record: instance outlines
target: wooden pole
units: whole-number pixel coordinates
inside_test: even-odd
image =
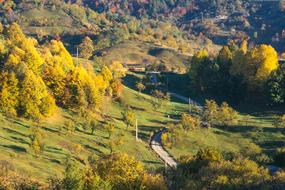
[[[79,63],[79,49],[77,45],[77,67]]]
[[[191,100],[192,99],[188,98],[189,110],[189,114],[191,114]]]
[[[138,122],[136,118],[136,141],[138,141]]]

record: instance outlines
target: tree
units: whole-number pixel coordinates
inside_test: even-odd
[[[28,70],[25,73],[23,81],[21,82],[21,86],[19,96],[19,102],[18,113],[23,116],[29,118],[36,119],[52,114],[55,109],[55,102],[54,100],[48,92],[48,91],[44,83],[40,77],[35,75],[32,71]]]
[[[115,79],[114,81],[113,79],[110,85],[111,89],[112,89],[112,93],[113,97],[119,97],[121,94],[123,90],[123,85],[120,79]]]
[[[224,126],[228,125],[232,125],[237,124],[238,120],[237,122],[238,117],[238,113],[225,102],[223,102],[219,109],[218,118],[219,123],[220,123]]]
[[[104,124],[103,127],[107,132],[108,134],[108,139],[110,139],[114,131],[115,127],[115,125],[113,123],[109,122],[108,122]]]
[[[145,86],[142,82],[138,82],[136,85],[136,87],[138,90],[139,94],[144,90],[145,90],[146,87]]]
[[[115,190],[119,190],[123,189],[128,190],[138,189],[155,190],[153,189],[161,190],[165,190],[166,188],[163,178],[159,175],[151,175],[147,173],[142,163],[138,161],[133,157],[126,154],[120,153],[116,153],[108,156],[103,157],[99,159],[98,163],[95,169],[98,171],[99,176],[104,180],[110,181],[110,182]]]
[[[285,114],[284,114],[280,116],[276,119],[275,123],[275,127],[278,128],[285,128]]]
[[[276,70],[279,66],[278,61],[278,57],[277,53],[273,47],[268,45],[261,45],[256,47],[248,54],[250,63],[246,65],[244,69],[243,74],[245,78],[248,82],[249,83],[249,87],[253,89],[253,90],[258,89],[262,89],[266,81],[270,75],[272,71]]]
[[[76,128],[76,126],[74,122],[70,120],[68,120],[64,122],[64,127],[66,134],[75,132]]]
[[[242,189],[261,189],[269,183],[271,184],[267,186],[272,187],[273,183],[270,183],[270,175],[268,169],[261,167],[256,163],[246,158],[239,157],[235,156],[231,159],[227,159],[223,158],[221,154],[215,150],[209,149],[201,149],[193,158],[187,159],[179,165],[176,171],[175,177],[179,177],[176,180],[175,189]]]
[[[201,123],[200,119],[196,117],[189,115],[185,113],[183,113],[181,119],[180,123],[182,126],[184,130],[194,130],[200,127]]]
[[[126,130],[130,129],[128,128],[130,127],[134,127],[136,122],[136,116],[134,112],[130,109],[126,109],[128,110],[124,110],[126,111],[122,113],[123,117],[123,121],[125,122],[126,126]]]
[[[35,155],[35,157],[38,157],[43,154],[45,148],[45,144],[43,140],[44,140],[44,134],[37,128],[39,127],[34,127],[32,130],[32,134],[30,135],[30,139],[31,141],[30,146],[33,151]]]
[[[197,53],[192,57],[191,64],[188,75],[189,75],[190,79],[194,82],[196,79],[197,81],[198,74],[198,70],[200,66],[202,63],[203,62],[208,61],[209,58],[207,57],[209,56],[207,50],[204,49],[202,50]]]
[[[268,80],[266,84],[266,92],[268,100],[270,104],[281,104],[285,102],[285,65],[281,65],[279,68],[271,73]]]
[[[217,104],[214,100],[206,100],[205,106],[203,114],[203,119],[212,125],[217,121],[218,111],[219,108]]]
[[[10,73],[6,72],[2,72],[0,78],[0,110],[4,112],[9,114],[16,115],[16,110],[19,102],[18,101],[19,95],[18,80],[13,72]]]
[[[96,120],[92,120],[90,124],[91,130],[91,134],[94,135],[94,131],[95,131],[98,125],[98,122]]]
[[[152,97],[152,101],[151,102],[153,106],[154,110],[158,111],[157,110],[167,101],[169,101],[170,98],[168,94],[164,94],[163,92],[158,90],[155,90],[151,92]]]
[[[124,67],[119,61],[113,61],[111,65],[110,64],[109,69],[112,73],[113,79],[119,79],[125,77],[126,73],[127,70]]]
[[[92,56],[95,49],[93,43],[93,42],[88,36],[84,38],[82,42],[79,46],[80,53],[80,57],[87,59],[88,59]]]

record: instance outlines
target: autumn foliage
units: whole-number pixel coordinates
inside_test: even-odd
[[[87,69],[82,65],[75,65],[71,56],[60,41],[52,40],[49,44],[39,45],[36,40],[25,36],[18,24],[13,23],[6,29],[5,33],[1,34],[4,40],[1,44],[1,67],[0,84],[0,110],[7,114],[11,114],[33,119],[37,119],[51,115],[58,105],[66,108],[79,110],[86,109],[93,111],[99,110],[102,101],[102,97],[106,94],[107,89],[113,88],[115,93],[119,93],[121,87],[118,78],[117,82],[113,80],[113,75],[108,67],[103,67],[102,71],[96,74],[93,70]]]

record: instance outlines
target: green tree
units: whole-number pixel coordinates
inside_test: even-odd
[[[134,112],[130,109],[127,109],[126,111],[122,113],[123,117],[123,121],[125,122],[126,126],[126,130],[130,129],[128,128],[130,127],[134,127],[136,122],[136,116]]]
[[[140,95],[142,91],[145,90],[146,87],[145,86],[142,82],[138,82],[136,85],[136,87],[138,90],[138,91]]]
[[[266,84],[266,92],[268,100],[270,104],[281,104],[285,102],[285,65],[281,65],[279,68],[271,73],[268,80]]]
[[[205,106],[203,114],[203,119],[212,125],[216,123],[217,121],[218,114],[219,108],[219,107],[215,101],[213,100],[206,100]]]
[[[274,124],[276,128],[285,128],[285,114],[284,114],[280,116],[276,119],[276,120]]]
[[[44,137],[45,137],[43,133],[42,133],[38,127],[34,127],[32,130],[32,134],[30,136],[30,141],[31,139],[30,146],[33,151],[35,156],[38,157],[43,154],[45,147]]]
[[[170,98],[168,94],[164,94],[163,92],[158,90],[155,90],[151,92],[152,97],[152,101],[151,102],[155,111],[157,111],[160,107],[161,109],[162,105],[168,101],[169,101]]]
[[[224,126],[228,125],[232,125],[237,124],[238,120],[237,121],[238,117],[238,113],[225,102],[223,102],[219,109],[218,118],[218,122]]]
[[[111,137],[114,132],[115,126],[113,123],[109,122],[108,122],[104,124],[103,127],[107,132],[108,134],[108,139],[110,140]]]

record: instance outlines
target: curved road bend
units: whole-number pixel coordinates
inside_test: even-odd
[[[167,130],[165,129],[154,134],[150,143],[150,146],[153,151],[170,167],[175,169],[177,167],[177,163],[174,159],[163,147],[161,139],[161,135]],[[172,96],[182,100],[183,101],[187,102],[188,104],[190,100],[190,103],[196,105],[198,108],[203,109],[203,108],[201,105],[194,101],[190,99],[175,93],[170,92],[169,94]]]
[[[165,128],[164,130],[158,132],[154,134],[150,143],[151,148],[168,166],[175,169],[177,166],[177,162],[172,158],[174,157],[170,156],[168,152],[167,153],[163,147],[161,140],[161,135],[165,132]]]

